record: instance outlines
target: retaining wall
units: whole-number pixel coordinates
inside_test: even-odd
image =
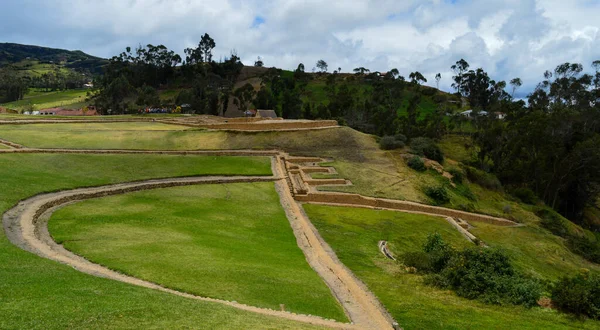
[[[456,218],[461,218],[468,221],[482,222],[500,226],[513,226],[518,224],[507,219],[472,213],[440,207],[424,205],[406,201],[387,200],[361,196],[356,194],[334,193],[312,193],[307,195],[299,195],[295,196],[296,201],[307,202],[335,204],[342,204],[362,206],[377,208],[384,208],[402,211],[407,211],[422,212]]]
[[[307,129],[314,128],[338,127],[337,121],[330,120],[325,121],[316,121],[298,122],[286,121],[263,123],[258,122],[256,123],[234,123],[212,124],[200,124],[194,125],[197,127],[209,129],[224,130],[233,130],[256,131],[281,130]]]

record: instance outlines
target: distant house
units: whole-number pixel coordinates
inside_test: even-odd
[[[266,118],[277,119],[278,117],[275,111],[273,110],[256,110],[256,112],[255,117],[262,118]]]
[[[495,118],[500,120],[504,120],[506,116],[506,114],[502,112],[494,112],[494,114]]]
[[[469,118],[474,118],[475,116],[475,114],[473,110],[468,110],[461,112],[460,115]],[[479,116],[488,116],[489,113],[486,111],[482,110],[476,113]]]

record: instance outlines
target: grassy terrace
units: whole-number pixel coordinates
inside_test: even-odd
[[[407,252],[420,250],[428,234],[435,232],[440,233],[446,241],[457,247],[465,246],[471,244],[461,237],[457,231],[441,218],[407,214],[398,212],[311,205],[304,205],[306,212],[323,237],[334,250],[342,262],[352,270],[378,297],[392,315],[404,329],[564,329],[573,327],[577,328],[596,329],[600,326],[600,322],[575,320],[563,314],[550,310],[539,308],[526,309],[521,307],[488,305],[460,298],[450,291],[440,290],[424,285],[422,276],[407,273],[400,263],[387,259],[378,251],[377,244],[379,240],[387,240],[391,251],[397,255]],[[513,239],[512,244],[522,244],[523,248],[530,242]],[[516,260],[520,263],[526,260]]]
[[[288,311],[347,321],[342,309],[322,280],[309,266],[300,250],[272,183],[243,183],[239,184],[212,185],[170,188],[139,192],[86,201],[59,210],[50,220],[50,232],[58,243],[63,242],[66,248],[95,262],[124,273],[178,290],[198,295],[227,300],[233,300],[249,305],[277,309],[284,303]]]
[[[64,106],[76,103],[84,102],[88,91],[84,89],[77,89],[73,90],[68,90],[43,93],[36,91],[27,95],[21,100],[4,104],[2,105],[11,109],[21,109],[31,104],[35,110]]]
[[[307,325],[254,314],[216,304],[195,301],[84,274],[64,265],[35,256],[12,245],[0,231],[0,329],[54,329],[77,328],[95,329],[152,328],[194,328],[217,329],[249,328],[268,329],[299,329],[312,328]],[[22,154],[18,155],[0,155],[0,212],[4,212],[20,200],[39,193],[64,189],[162,177],[216,174],[238,174],[242,171],[269,174],[268,160],[250,159],[230,168],[231,161],[221,157],[131,155],[66,155]],[[202,166],[193,166],[197,162],[209,158],[214,160]]]
[[[399,151],[381,151],[374,138],[346,127],[314,131],[242,133],[188,129],[178,126],[148,122],[143,123],[69,124],[0,125],[0,137],[29,147],[56,148],[138,149],[157,150],[232,149],[280,149],[296,155],[331,157],[335,160],[330,165],[335,167],[340,177],[352,180],[353,186],[337,187],[326,187],[323,189],[363,194],[367,196],[409,200],[426,203],[430,202],[423,192],[423,187],[442,184],[445,179],[432,171],[418,173],[407,166]],[[508,200],[501,194],[482,189],[475,185],[470,186],[477,197],[477,201],[471,201],[451,190],[450,208],[472,203],[478,212],[502,216],[504,205],[511,205],[515,218],[525,223],[532,215],[520,205]],[[148,130],[141,134],[137,130]]]

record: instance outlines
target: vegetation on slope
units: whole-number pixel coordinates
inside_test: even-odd
[[[457,248],[473,246],[442,218],[415,215],[398,212],[311,205],[304,205],[305,210],[323,237],[333,249],[342,262],[352,270],[378,297],[392,315],[404,329],[473,329],[506,328],[533,329],[545,328],[550,329],[567,329],[573,327],[591,329],[599,327],[598,322],[574,320],[566,315],[552,310],[535,307],[530,309],[508,305],[498,306],[461,298],[451,291],[438,289],[425,284],[422,275],[408,272],[405,266],[398,262],[388,259],[378,250],[377,245],[380,240],[387,240],[390,251],[397,257],[405,253],[420,250],[429,234],[436,232],[440,234],[446,242]],[[522,244],[524,248],[532,241],[514,240],[515,244]]]

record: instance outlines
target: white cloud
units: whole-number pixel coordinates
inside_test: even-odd
[[[524,90],[531,89],[541,78],[543,72],[565,61],[580,62],[587,66],[595,59],[600,59],[600,2],[587,0],[488,0],[484,1],[470,0],[453,1],[449,0],[404,1],[388,0],[270,0],[98,0],[94,1],[50,0],[3,0],[0,4],[0,40],[83,50],[95,55],[109,57],[120,52],[127,46],[150,43],[163,44],[179,52],[198,43],[201,35],[207,32],[217,41],[217,57],[226,55],[235,48],[245,63],[250,64],[260,55],[267,65],[293,69],[302,61],[310,69],[318,59],[325,59],[332,68],[342,67],[345,72],[361,65],[382,72],[396,66],[405,76],[417,69],[431,79],[438,71],[443,74],[442,87],[448,89],[451,82],[450,65],[463,57],[475,68],[482,67],[498,80],[508,80],[519,75],[525,82]],[[261,25],[252,27],[257,15],[265,21]]]

